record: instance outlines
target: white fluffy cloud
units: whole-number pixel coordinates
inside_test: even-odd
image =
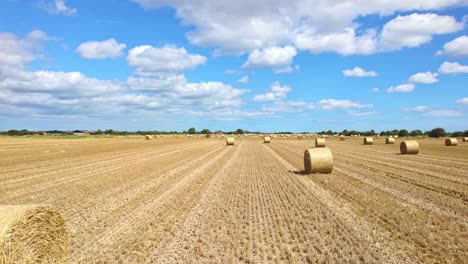
[[[462,28],[463,23],[456,23],[455,18],[428,13],[450,7],[467,5],[466,0],[406,0],[384,1],[366,0],[362,1],[346,0],[340,1],[318,0],[260,0],[256,1],[244,0],[233,1],[227,0],[212,1],[202,0],[133,0],[147,9],[165,6],[175,7],[177,17],[181,19],[182,23],[194,26],[194,30],[187,33],[187,38],[196,45],[214,47],[221,53],[240,53],[251,52],[256,49],[262,50],[269,47],[293,45],[300,50],[307,50],[315,53],[324,52],[334,52],[345,55],[356,54],[369,54],[384,50],[394,50],[403,47],[415,47],[428,42],[434,34],[443,34],[453,32]],[[390,23],[380,32],[371,25],[360,25],[356,23],[356,19],[370,15],[377,15],[385,19],[392,16],[398,12],[416,12],[425,13],[398,17]]]
[[[438,78],[437,80],[438,75],[437,73],[427,72],[423,72],[421,73],[417,73],[413,75],[409,78],[409,81],[412,83],[417,83],[430,84],[438,82]]]
[[[445,61],[439,68],[439,72],[443,74],[458,75],[456,74],[468,73],[468,66],[455,62],[449,62]]]
[[[77,47],[76,52],[78,52],[82,58],[89,59],[98,59],[113,58],[117,58],[123,55],[123,51],[126,47],[127,44],[119,43],[114,39],[113,38],[103,41],[90,41],[82,43]]]
[[[455,101],[459,104],[468,104],[468,97],[464,97],[466,98],[463,98],[459,100]]]
[[[249,82],[249,75],[248,77],[247,75],[242,77],[238,80],[236,81],[239,83],[244,83],[244,84]]]
[[[423,14],[414,13],[406,16],[399,16],[385,24],[382,31],[381,36],[382,47],[385,49],[390,50],[398,49],[402,47],[416,47],[429,42],[432,40],[432,36],[436,34],[443,34],[452,33],[460,30],[464,27],[463,23],[458,23],[454,17],[448,16],[443,16],[431,13]]]
[[[369,108],[373,106],[374,105],[368,104],[361,104],[361,103],[350,100],[343,100],[329,99],[325,99],[315,103],[313,103],[308,106],[310,109],[329,110],[343,109],[360,108]]]
[[[278,81],[276,81],[270,85],[270,91],[266,93],[254,96],[253,101],[261,102],[270,101],[275,101],[282,100],[286,98],[288,93],[291,91],[291,87],[285,85],[281,85]]]
[[[441,55],[453,57],[467,57],[468,55],[468,36],[461,36],[449,42],[445,43],[442,50],[437,51],[436,55]]]
[[[131,49],[128,54],[127,59],[130,66],[137,68],[137,73],[144,75],[146,74],[175,73],[180,73],[194,68],[206,62],[208,60],[204,56],[197,54],[189,54],[185,48],[178,48],[172,45],[167,45],[161,48],[158,48],[147,45],[143,45]]]
[[[411,92],[415,89],[415,85],[412,83],[407,83],[405,84],[401,84],[396,86],[392,86],[386,90],[388,94],[389,93],[406,93]]]
[[[359,67],[356,67],[352,69],[346,69],[342,71],[344,76],[349,77],[375,77],[379,74],[377,72],[373,71],[366,71],[363,69]]]
[[[284,47],[272,47],[261,50],[257,49],[250,53],[247,60],[242,67],[248,69],[268,68],[272,68],[276,73],[285,72],[289,72],[293,70],[291,66],[293,59],[297,54],[297,52],[295,48],[291,46],[286,46]]]
[[[65,0],[54,0],[48,3],[44,3],[40,4],[40,8],[41,7],[47,11],[48,13],[53,14],[73,15],[77,13],[77,9],[75,8],[68,7],[65,2]]]

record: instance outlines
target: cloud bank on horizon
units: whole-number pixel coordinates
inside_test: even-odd
[[[191,127],[217,129],[243,128],[264,131],[306,131],[354,129],[386,130],[395,128],[424,129],[441,126],[451,130],[468,129],[468,103],[468,41],[467,26],[468,0],[363,1],[285,0],[236,1],[180,0],[142,0],[122,1],[118,4],[105,0],[92,4],[79,1],[49,0],[35,3],[16,1],[0,2],[0,103],[0,129],[20,128],[37,129],[111,128],[130,130],[146,129],[181,130]],[[23,24],[11,23],[14,17],[24,17]]]

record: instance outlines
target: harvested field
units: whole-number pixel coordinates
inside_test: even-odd
[[[400,155],[399,143],[404,139],[395,139],[395,144],[385,144],[385,139],[374,139],[373,146],[364,146],[360,138],[350,138],[345,141],[327,137],[327,147],[333,151],[333,173],[304,175],[304,150],[315,146],[314,139],[276,139],[269,144],[263,144],[263,138],[237,139],[235,146],[226,146],[225,139],[155,139],[149,142],[141,138],[75,139],[28,139],[0,138],[0,205],[35,204],[49,204],[59,211],[65,219],[70,236],[70,250],[69,259],[71,263],[189,263],[197,262],[236,263],[292,262],[297,263],[464,263],[468,258],[468,144],[463,142],[456,147],[445,148],[444,140],[418,139],[420,150],[419,155]]]

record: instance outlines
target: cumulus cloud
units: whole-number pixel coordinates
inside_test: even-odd
[[[225,0],[214,1],[198,0],[134,0],[146,9],[170,6],[175,8],[177,17],[185,24],[193,25],[194,29],[186,34],[187,38],[196,45],[218,48],[218,53],[247,53],[257,49],[261,50],[269,47],[294,45],[298,50],[307,50],[315,53],[326,52],[334,52],[345,55],[358,54],[370,54],[381,51],[398,49],[402,47],[416,47],[431,40],[433,35],[450,33],[459,30],[463,27],[463,23],[457,23],[453,17],[436,15],[436,11],[451,7],[462,6],[467,4],[465,0],[450,0],[436,1],[418,0],[408,1],[404,0],[386,1],[365,0],[361,1],[348,0],[338,1],[312,0],[260,0],[256,1],[242,0],[235,1]],[[375,14],[386,20],[390,18],[389,24],[380,31],[372,25],[360,25],[356,23],[357,18]],[[397,13],[416,12],[415,14],[390,19]]]
[[[464,97],[466,98],[463,98],[459,100],[455,101],[459,104],[468,104],[468,97]]]
[[[401,84],[396,86],[392,86],[386,90],[388,94],[389,93],[408,93],[414,91],[415,87],[416,86],[412,83],[407,83],[405,84]]]
[[[427,72],[423,72],[421,73],[417,73],[413,75],[409,78],[409,81],[412,83],[417,83],[430,84],[438,82],[438,78],[437,80],[438,75],[437,73]]]
[[[366,71],[363,69],[359,67],[356,67],[352,69],[346,69],[342,71],[344,76],[349,77],[375,77],[379,74],[377,72],[373,71]]]
[[[261,102],[268,101],[275,101],[282,100],[286,98],[288,93],[292,90],[290,86],[282,85],[277,81],[276,81],[270,85],[270,91],[266,93],[254,96],[253,101]]]
[[[468,55],[468,36],[461,36],[449,42],[445,43],[442,50],[437,51],[436,55],[442,56],[459,57],[467,57]]]
[[[143,75],[157,73],[180,73],[194,68],[202,64],[206,63],[207,59],[203,56],[198,54],[189,54],[185,48],[179,48],[173,45],[166,45],[160,48],[153,47],[149,45],[143,45],[131,49],[128,54],[127,59],[130,66],[137,68],[137,72]]]
[[[457,74],[468,73],[468,66],[455,62],[449,62],[445,61],[439,68],[439,72],[442,74],[457,75]]]
[[[272,68],[275,72],[279,73],[286,72],[290,72],[294,69],[291,66],[293,59],[297,54],[297,52],[295,48],[291,46],[287,46],[283,47],[275,47],[267,48],[262,50],[256,49],[250,53],[247,60],[242,67],[248,69],[268,68]]]
[[[238,80],[236,81],[239,83],[244,83],[244,84],[249,82],[249,75],[248,77],[247,75],[242,77]]]
[[[53,14],[59,14],[68,15],[73,15],[77,13],[77,9],[76,8],[72,8],[67,6],[64,0],[56,0],[46,3],[42,2],[40,5],[41,8],[45,9],[48,13]]]
[[[117,58],[123,55],[123,51],[126,47],[127,44],[119,43],[114,39],[113,38],[103,41],[90,41],[82,43],[77,47],[76,52],[78,52],[82,58],[89,59],[98,59],[113,58]]]

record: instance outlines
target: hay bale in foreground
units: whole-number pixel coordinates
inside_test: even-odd
[[[151,140],[154,138],[150,135],[145,135],[145,139],[147,140]]]
[[[394,144],[395,142],[395,138],[389,137],[387,137],[386,140],[386,144]]]
[[[463,137],[462,141],[464,142],[468,142],[468,137]]]
[[[401,141],[400,148],[401,154],[418,154],[419,152],[419,145],[417,141],[403,141],[402,143]]]
[[[324,138],[317,138],[315,141],[315,147],[317,148],[321,148],[325,147],[325,144],[326,142]]]
[[[270,143],[271,142],[271,138],[269,136],[265,136],[267,137],[264,137],[264,143]]]
[[[228,137],[227,139],[226,137],[226,144],[229,145],[234,145],[235,141],[236,140],[232,137]]]
[[[340,135],[339,138],[340,141],[345,141],[345,136],[344,135]]]
[[[0,263],[68,263],[68,253],[69,239],[64,220],[58,212],[46,206],[30,205],[6,205],[0,207]]]
[[[364,137],[364,145],[373,145],[373,138],[371,137]]]
[[[304,157],[304,171],[307,173],[331,173],[333,169],[333,156],[331,150],[325,147],[323,148],[317,148],[309,149],[305,150]]]
[[[455,138],[447,138],[445,141],[445,146],[457,146],[458,144],[458,140]]]

